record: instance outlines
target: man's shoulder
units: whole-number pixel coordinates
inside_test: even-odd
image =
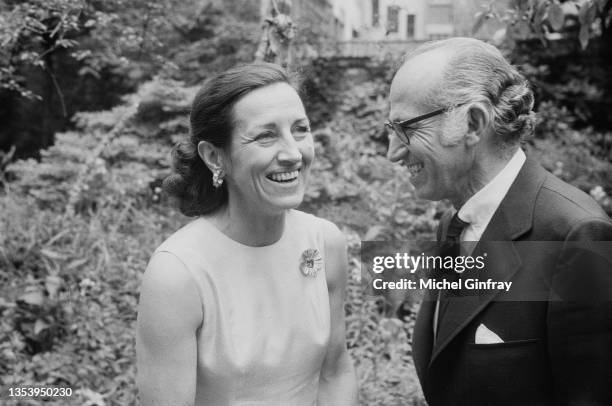
[[[593,198],[583,191],[572,185],[560,179],[548,172],[538,197],[540,203],[548,205],[547,210],[554,212],[558,211],[567,212],[568,217],[601,217],[605,219],[610,220],[603,209]]]
[[[538,225],[551,228],[555,230],[560,234],[565,235],[574,226],[579,223],[590,220],[608,223],[612,225],[612,221],[598,203],[588,194],[553,175],[547,171],[545,179],[537,196],[534,209],[534,225]]]

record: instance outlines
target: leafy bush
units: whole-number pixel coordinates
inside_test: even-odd
[[[51,211],[38,209],[34,198],[6,194],[0,200],[0,209],[5,214],[0,223],[1,246],[0,257],[1,297],[5,298],[0,304],[2,319],[0,334],[3,338],[0,350],[1,379],[4,385],[57,385],[99,394],[114,404],[135,404],[135,390],[133,386],[134,360],[133,334],[140,274],[144,268],[150,252],[170,231],[170,222],[177,219],[151,210],[144,212],[134,206],[132,201],[116,196],[117,204],[102,208],[90,216],[59,216]],[[83,404],[86,396],[80,395],[68,404]],[[66,404],[67,400],[63,399],[50,404]]]

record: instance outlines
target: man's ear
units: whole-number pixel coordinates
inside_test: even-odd
[[[224,162],[223,151],[219,148],[215,146],[211,143],[207,141],[199,141],[197,147],[198,154],[203,161],[206,165],[213,173],[215,169],[220,169],[224,172]]]
[[[483,107],[478,104],[470,106],[467,116],[468,122],[468,131],[465,139],[468,146],[474,146],[483,139],[489,127],[489,114]]]

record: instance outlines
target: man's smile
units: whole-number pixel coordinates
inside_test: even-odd
[[[418,163],[414,163],[410,164],[406,163],[404,165],[408,170],[412,176],[413,176],[419,173],[423,170],[424,166],[425,165],[421,162],[416,162]]]

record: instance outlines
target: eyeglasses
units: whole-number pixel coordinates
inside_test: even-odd
[[[426,114],[410,119],[398,122],[388,121],[384,125],[395,132],[395,133],[402,142],[407,145],[410,145],[410,138],[408,134],[408,126],[426,119],[439,115],[448,111],[454,108],[461,106],[466,103],[461,103],[461,104],[450,106],[436,110]]]

